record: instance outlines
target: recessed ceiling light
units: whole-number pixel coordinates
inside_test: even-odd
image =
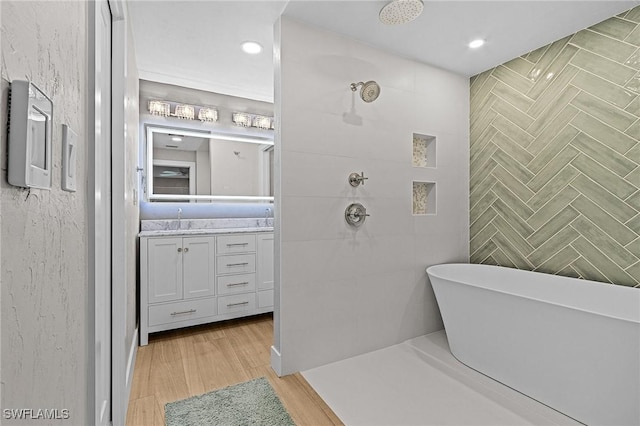
[[[177,142],[181,142],[182,140],[182,138],[177,136],[175,136],[171,138],[172,141]]]
[[[243,51],[249,54],[257,54],[261,52],[262,51],[262,47],[259,43],[251,41],[247,41],[242,44],[242,47]]]
[[[483,46],[485,42],[485,40],[481,39],[476,39],[469,43],[469,47],[474,49]]]

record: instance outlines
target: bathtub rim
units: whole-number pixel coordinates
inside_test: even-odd
[[[460,284],[517,297],[528,299],[534,301],[553,305],[572,310],[594,315],[598,315],[609,318],[634,324],[640,326],[640,288],[631,287],[589,280],[520,269],[492,265],[465,263],[446,263],[429,266],[425,269],[430,280],[434,277],[452,283]],[[601,310],[595,310],[551,300],[524,294],[514,291],[509,291],[492,287],[481,283],[471,282],[467,279],[456,279],[443,275],[440,271],[454,266],[459,266],[486,269],[494,269],[507,270],[511,272],[530,276],[533,274],[537,275],[541,274],[546,276],[565,280],[569,280],[580,285],[596,286],[600,287],[605,286],[615,286],[615,291],[632,293],[636,292],[635,296],[638,298],[638,305],[636,311],[627,315],[619,315]],[[437,300],[437,292],[434,290]]]

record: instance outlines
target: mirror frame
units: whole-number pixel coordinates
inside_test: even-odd
[[[177,131],[186,136],[201,137],[212,139],[252,143],[263,145],[274,145],[273,138],[254,136],[250,136],[204,130],[183,128],[173,126],[169,127],[148,124],[145,125],[146,131],[146,168],[145,172],[146,178],[146,199],[148,202],[159,201],[182,201],[189,200],[190,202],[198,200],[211,201],[238,201],[253,202],[274,201],[274,196],[238,196],[216,195],[191,195],[169,194],[153,194],[153,133],[170,134]]]

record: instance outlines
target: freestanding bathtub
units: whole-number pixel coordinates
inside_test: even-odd
[[[487,265],[459,264],[442,264],[427,269],[443,319],[452,354],[466,365],[583,423],[590,425],[640,425],[640,289]]]

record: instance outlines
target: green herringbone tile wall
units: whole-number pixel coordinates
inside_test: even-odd
[[[471,78],[471,114],[470,249],[472,262],[494,264],[632,286],[640,285],[640,6]]]

